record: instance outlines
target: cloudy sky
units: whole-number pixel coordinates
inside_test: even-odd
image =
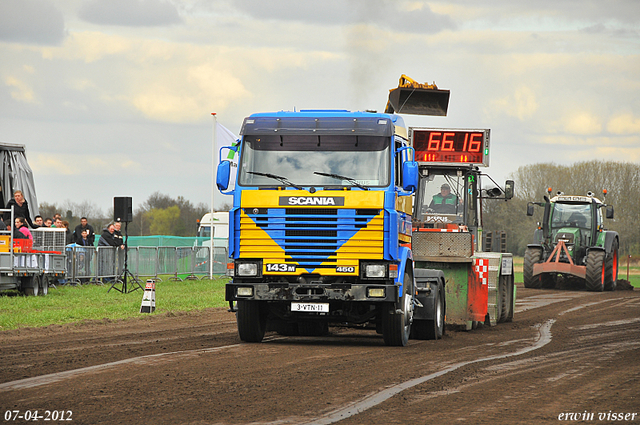
[[[244,117],[255,112],[317,108],[383,111],[389,89],[397,86],[400,74],[452,90],[448,117],[404,116],[410,126],[491,129],[492,155],[488,171],[499,183],[522,165],[544,162],[567,164],[592,159],[640,162],[640,2],[636,0],[540,0],[536,1],[484,0],[415,1],[393,0],[0,0],[0,141],[26,145],[40,202],[90,201],[107,213],[116,196],[132,196],[134,209],[154,192],[209,205],[211,196],[212,148],[212,111],[217,113],[218,121],[237,135]]]

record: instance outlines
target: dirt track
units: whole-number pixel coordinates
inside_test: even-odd
[[[640,290],[606,293],[554,290],[528,290],[519,285],[517,311],[513,322],[466,332],[449,331],[441,341],[413,341],[405,348],[386,347],[376,332],[331,328],[331,336],[321,338],[287,337],[269,334],[263,344],[243,344],[237,337],[234,315],[221,308],[194,314],[145,316],[140,319],[0,332],[0,415],[8,411],[71,411],[73,423],[231,424],[266,423],[288,424],[321,423],[360,424],[526,424],[559,423],[559,414],[579,414],[584,421],[569,420],[573,423],[640,423]],[[611,421],[612,415],[622,414],[622,421]]]

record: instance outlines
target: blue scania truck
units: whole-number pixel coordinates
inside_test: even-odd
[[[295,112],[258,113],[246,118],[242,126],[240,145],[221,149],[216,184],[223,193],[233,195],[233,206],[229,215],[229,256],[233,259],[230,282],[226,286],[226,299],[236,313],[240,339],[249,342],[260,342],[268,328],[286,335],[320,335],[327,332],[329,323],[377,329],[387,345],[405,346],[410,336],[434,340],[443,335],[445,313],[444,278],[441,271],[415,269],[411,247],[412,221],[412,197],[418,184],[418,168],[402,117],[395,114],[330,110],[304,110]],[[221,158],[225,149],[238,150],[240,154],[235,188],[227,193],[231,164]]]

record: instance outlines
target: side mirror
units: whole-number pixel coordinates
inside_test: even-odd
[[[613,219],[614,217],[614,207],[610,205],[606,207],[606,218],[609,219]]]
[[[216,183],[217,186],[220,191],[224,191],[228,188],[230,177],[230,168],[231,162],[226,160],[219,163],[217,168]]]
[[[415,161],[405,161],[403,164],[402,174],[402,178],[403,190],[410,192],[414,192],[417,188],[419,179],[418,168],[418,163]]]
[[[527,205],[527,216],[533,216],[534,214],[534,205],[530,203],[528,204]]]
[[[512,199],[514,195],[514,181],[512,180],[506,180],[505,185],[505,199]]]

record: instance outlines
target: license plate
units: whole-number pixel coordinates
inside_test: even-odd
[[[291,312],[318,312],[329,313],[329,303],[305,303],[291,302]]]

